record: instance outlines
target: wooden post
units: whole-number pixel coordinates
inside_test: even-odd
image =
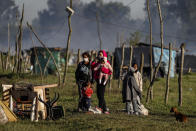
[[[77,62],[77,66],[79,64],[80,60],[80,49],[78,49]]]
[[[5,70],[7,70],[10,63],[10,26],[8,22],[8,49],[6,61]]]
[[[153,90],[153,85],[155,80],[157,76],[157,74],[159,70],[161,63],[163,55],[163,45],[164,47],[163,38],[163,24],[162,13],[160,4],[160,0],[157,0],[157,4],[158,10],[160,21],[160,32],[161,46],[161,53],[158,64],[157,65],[153,74],[153,76],[152,81],[151,81],[149,86],[148,88],[146,100],[147,104],[149,101],[149,94],[151,94],[151,100],[153,100],[153,94],[152,96]]]
[[[113,75],[113,72],[111,76],[110,76],[109,89],[113,88],[112,87],[112,83]],[[114,67],[114,55],[112,55],[111,58],[111,65],[114,71],[113,65]]]
[[[170,81],[170,74],[171,70],[170,72],[171,68],[171,62],[172,58],[171,60],[172,52],[172,45],[173,44],[169,43],[169,61],[168,70],[166,82],[166,86],[165,99],[165,104],[167,104],[168,100],[169,89]]]
[[[24,5],[23,3],[22,15],[20,20],[19,29],[18,44],[18,62],[17,73],[21,73],[22,65],[22,41],[23,29],[22,29],[24,14]]]
[[[144,53],[141,53],[141,57],[140,66],[140,72],[143,77],[143,72],[144,60]]]
[[[27,24],[27,25],[37,39],[40,43],[46,50],[50,55],[56,68],[58,75],[58,81],[59,79],[58,83],[59,87],[61,84],[61,77],[59,69],[54,57],[50,50],[48,49],[44,43],[40,40],[38,36],[34,31],[31,25],[28,24],[28,21]]]
[[[133,47],[134,46],[130,45],[130,56],[129,67],[132,67],[132,63],[133,53]]]
[[[65,61],[65,66],[63,80],[63,85],[65,85],[66,78],[67,74],[68,66],[69,50],[71,39],[72,30],[71,23],[71,19],[72,13],[71,12],[67,12],[69,13],[68,18],[68,22],[69,32],[68,37],[66,50]],[[72,10],[72,0],[70,0],[70,7]]]
[[[100,51],[102,48],[102,42],[100,30],[100,25],[98,11],[96,14],[97,28],[98,36],[100,43]]]
[[[118,83],[118,88],[120,88],[120,83],[122,74],[122,70],[124,62],[124,52],[125,44],[124,42],[122,46],[122,50],[121,59],[122,57],[121,62],[120,69]]]
[[[178,106],[182,106],[182,80],[183,72],[184,58],[184,49],[185,51],[184,47],[185,49],[185,45],[186,44],[182,43],[180,49],[181,47],[181,58],[180,69],[178,79],[178,83],[179,93]]]
[[[4,61],[3,54],[4,53],[0,52],[1,60],[2,71],[4,72],[5,70],[4,65]]]
[[[94,57],[93,56],[93,52],[95,51],[91,50],[91,61],[92,61]]]

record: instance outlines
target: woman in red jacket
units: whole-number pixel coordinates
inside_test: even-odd
[[[110,64],[108,60],[107,59],[107,52],[106,54],[105,50],[100,50],[98,54],[98,58],[93,62],[92,61],[91,68],[93,71],[93,76],[97,84],[97,95],[99,103],[99,108],[101,108],[103,113],[108,114],[110,113],[107,110],[106,103],[104,98],[105,88],[107,84],[106,78],[108,77],[100,77],[100,74],[103,73],[107,75],[111,75],[112,73],[112,69]],[[103,66],[103,63],[101,63],[102,58],[104,61],[104,65],[106,66]],[[102,78],[101,80],[99,79]]]

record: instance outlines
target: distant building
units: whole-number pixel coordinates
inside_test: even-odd
[[[146,76],[150,76],[150,44],[140,43],[135,46],[133,46],[133,53],[132,64],[135,63],[139,64],[138,65],[138,67],[140,67],[141,57],[142,52],[144,55],[144,61],[143,74]],[[168,70],[169,58],[169,49],[168,47],[164,47],[163,51],[163,55],[161,65],[158,73],[158,77],[163,77],[167,74]],[[115,48],[114,57],[114,74],[115,78],[117,78],[119,77],[120,67],[122,56],[121,57],[122,51],[123,50],[119,47],[117,48]],[[153,53],[152,51],[153,59],[153,67],[155,67],[158,63],[161,53],[161,47],[158,45],[153,45]],[[170,77],[174,77],[175,73],[175,60],[177,52],[177,50],[173,48],[172,53],[171,72]],[[129,66],[130,56],[130,47],[125,47],[124,56],[124,65]]]

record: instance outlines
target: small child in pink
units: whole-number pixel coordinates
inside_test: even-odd
[[[101,59],[99,65],[95,68],[94,69],[95,71],[99,71],[99,84],[101,84],[102,80],[102,78],[105,78],[103,84],[104,85],[107,83],[109,76],[113,70],[112,69],[111,65],[107,62],[107,56],[105,59],[105,57]],[[109,69],[110,72],[108,72]]]

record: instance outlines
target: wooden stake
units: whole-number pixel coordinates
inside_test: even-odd
[[[133,51],[133,47],[134,46],[130,45],[130,57],[129,66],[132,67],[132,63]]]
[[[140,66],[140,72],[143,77],[143,72],[144,60],[144,53],[141,53],[141,57]]]
[[[19,29],[18,44],[18,62],[17,73],[21,73],[22,65],[22,39],[23,31],[22,27],[24,15],[24,5],[23,3],[22,15],[20,20]]]
[[[54,57],[51,52],[39,38],[38,36],[34,31],[31,25],[30,26],[27,21],[27,24],[27,25],[32,32],[40,43],[47,51],[50,55],[56,68],[58,75],[58,80],[59,78],[58,83],[59,87],[61,84],[61,77],[59,69]]]
[[[171,68],[171,63],[172,49],[172,45],[173,44],[169,43],[169,61],[168,70],[166,82],[166,86],[165,99],[165,104],[167,104],[168,100],[169,89],[170,81],[170,74],[171,70],[170,72]]]
[[[125,43],[123,43],[122,48],[122,52],[121,57],[122,55],[121,63],[119,76],[118,83],[118,88],[120,88],[120,83],[122,74],[122,70],[124,62],[124,53]]]
[[[71,17],[72,15],[73,14],[69,13],[68,18],[68,23],[69,31],[67,43],[66,52],[65,58],[66,56],[65,61],[65,67],[63,79],[63,85],[65,85],[66,78],[67,74],[68,66],[69,52],[70,43],[71,39],[72,30],[71,25]],[[72,8],[72,0],[70,0],[70,8]]]
[[[100,51],[102,48],[102,42],[100,30],[100,25],[98,11],[96,14],[97,28],[98,36],[100,43]]]
[[[6,65],[5,70],[7,70],[9,65],[10,65],[10,26],[8,22],[8,51],[6,61]]]
[[[110,89],[112,89],[112,85],[113,73],[112,74],[110,77],[109,88]],[[111,65],[113,69],[114,70],[113,66],[114,68],[114,55],[112,55],[111,58]]]
[[[35,55],[36,59],[37,62],[40,70],[41,77],[42,81],[41,79],[42,83],[43,83],[43,74],[41,65],[39,61],[36,49],[34,43],[32,36],[32,33],[30,33],[30,36],[34,50]],[[35,68],[35,67],[34,66],[34,68]]]
[[[78,49],[77,62],[77,66],[79,64],[80,60],[80,49]]]
[[[181,45],[181,62],[179,74],[178,81],[179,94],[178,105],[178,106],[182,106],[182,80],[183,72],[184,58],[184,49],[185,51],[184,47],[185,49],[185,45],[183,42]]]

